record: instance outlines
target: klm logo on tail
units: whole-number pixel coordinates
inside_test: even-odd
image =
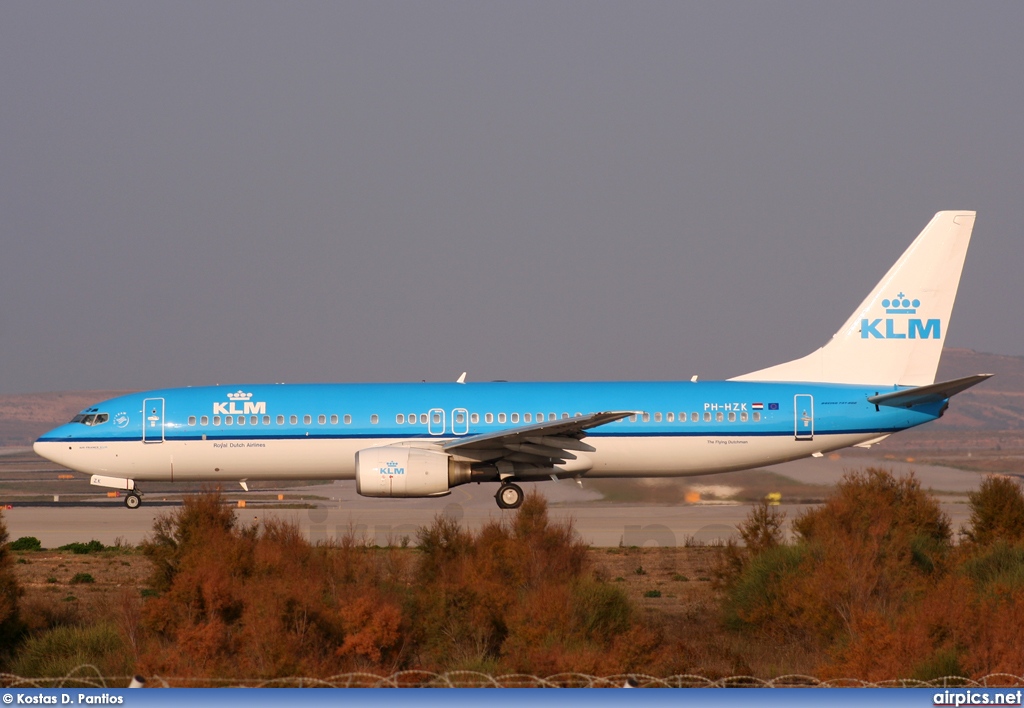
[[[938,318],[925,320],[913,317],[901,318],[888,317],[870,320],[862,318],[860,331],[862,339],[941,339],[941,324]],[[909,299],[902,292],[892,299],[883,299],[881,303],[887,315],[915,315],[921,303],[918,299]]]

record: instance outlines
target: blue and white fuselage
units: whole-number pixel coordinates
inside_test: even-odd
[[[806,357],[727,381],[637,382],[337,384],[260,384],[168,389],[120,396],[88,408],[72,421],[39,437],[34,450],[48,459],[93,476],[93,483],[129,490],[129,506],[138,506],[138,481],[239,481],[284,479],[355,479],[360,493],[369,496],[437,496],[467,482],[499,482],[498,504],[514,508],[522,499],[515,481],[565,477],[664,477],[708,474],[773,464],[863,444],[940,417],[952,395],[986,378],[982,375],[935,385],[934,376],[974,219],[974,212],[940,212],[828,345]]]
[[[259,385],[158,390],[114,398],[84,412],[106,420],[99,424],[69,423],[40,437],[36,449],[43,455],[86,473],[130,477],[140,480],[245,480],[281,478],[282,471],[299,478],[354,479],[355,453],[369,445],[441,444],[541,422],[566,420],[601,411],[636,411],[631,415],[590,430],[585,438],[595,452],[582,452],[560,467],[594,477],[695,475],[777,463],[866,442],[938,418],[945,401],[910,409],[875,406],[866,399],[886,390],[864,386],[725,382],[646,382],[343,384]],[[541,470],[534,476],[547,477],[551,471]]]

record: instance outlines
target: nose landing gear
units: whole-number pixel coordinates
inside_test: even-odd
[[[136,489],[131,490],[125,498],[125,506],[130,509],[137,509],[141,504],[141,493]]]
[[[516,509],[520,507],[523,502],[524,494],[520,487],[513,483],[502,483],[495,496],[498,507],[502,509]]]

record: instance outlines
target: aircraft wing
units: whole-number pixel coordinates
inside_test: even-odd
[[[881,405],[910,408],[914,406],[942,401],[975,385],[989,378],[993,374],[979,374],[953,380],[915,387],[869,397],[868,401],[876,405]]]
[[[596,449],[583,442],[587,430],[634,415],[637,411],[611,411],[594,413],[549,421],[453,440],[442,446],[445,451],[481,462],[494,463],[505,462],[548,467],[576,459],[574,452],[592,452]]]

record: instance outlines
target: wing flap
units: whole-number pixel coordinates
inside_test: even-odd
[[[577,456],[563,449],[529,443],[507,443],[504,448],[517,452],[521,452],[548,458],[577,459]]]
[[[530,437],[524,438],[529,442],[539,445],[558,448],[564,450],[570,450],[582,452],[595,452],[596,448],[575,438],[562,435],[564,436],[544,436]]]
[[[637,411],[607,411],[549,421],[453,440],[443,446],[444,451],[483,463],[495,464],[501,461],[540,467],[551,467],[579,459],[575,453],[594,452],[595,448],[581,441],[587,430],[634,415]]]

